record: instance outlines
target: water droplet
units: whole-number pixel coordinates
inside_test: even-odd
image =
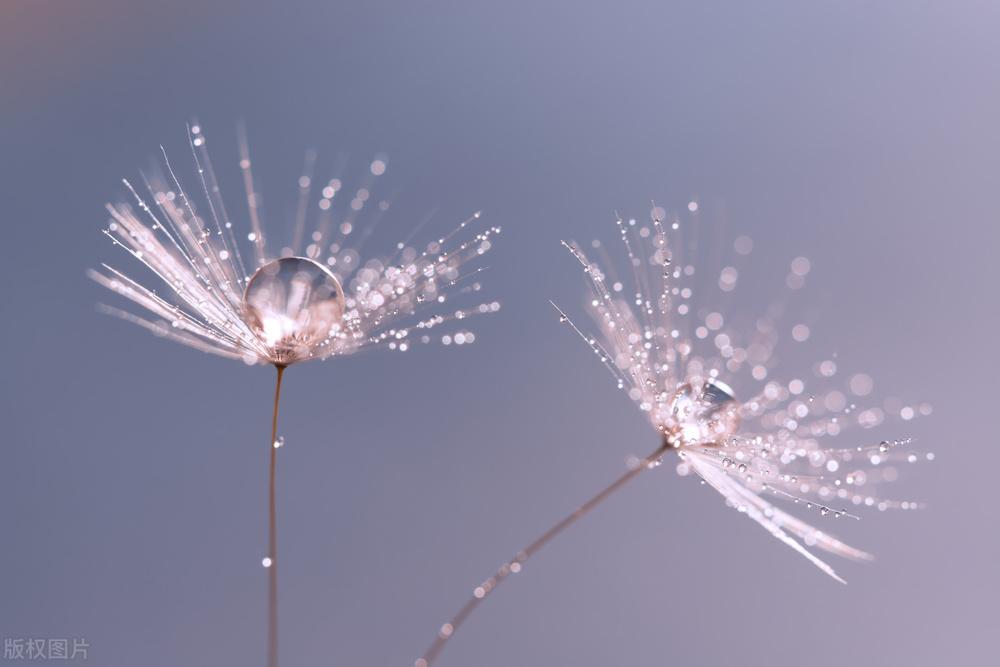
[[[284,436],[278,436],[278,438],[274,441],[273,446],[276,449],[283,447],[285,443],[285,439]]]
[[[734,399],[732,389],[718,380],[710,379],[697,389],[689,383],[682,384],[674,394],[670,402],[670,416],[674,423],[674,429],[677,439],[688,445],[716,442],[735,432],[739,425],[738,403]],[[729,467],[724,460],[723,467]]]
[[[299,257],[289,257],[273,261],[263,266],[254,273],[245,290],[243,302],[248,323],[260,339],[270,349],[270,361],[286,365],[309,358],[328,338],[332,328],[340,322],[345,309],[345,302],[342,288],[331,272],[315,261]]]
[[[886,441],[882,441],[879,445],[879,451],[882,453],[886,453],[889,449],[889,443]]]

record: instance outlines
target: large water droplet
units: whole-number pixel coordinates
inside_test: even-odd
[[[248,324],[271,351],[270,359],[273,363],[288,365],[317,355],[328,342],[332,329],[340,323],[345,309],[343,290],[334,276],[324,266],[310,259],[298,257],[289,257],[273,261],[259,268],[250,279],[244,294],[244,309]]]
[[[668,429],[673,437],[683,445],[703,445],[717,443],[738,431],[740,421],[738,412],[739,404],[735,399],[732,390],[720,381],[711,379],[696,387],[689,383],[682,384],[675,392],[670,403],[669,420]]]

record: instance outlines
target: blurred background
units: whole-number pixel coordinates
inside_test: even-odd
[[[647,220],[652,201],[688,219],[687,202],[700,202],[697,223],[725,256],[738,234],[756,244],[730,312],[752,316],[781,291],[791,258],[805,254],[813,266],[799,304],[812,329],[808,355],[790,359],[779,376],[791,377],[835,352],[844,373],[869,372],[879,396],[932,404],[932,416],[885,426],[887,435],[916,438],[938,461],[911,471],[890,494],[927,501],[921,512],[865,513],[862,521],[836,525],[842,538],[879,556],[874,564],[833,563],[850,584],[839,586],[671,465],[644,476],[551,546],[487,602],[446,650],[439,665],[901,665],[984,664],[994,654],[1000,549],[990,492],[999,460],[991,416],[996,360],[1000,76],[1000,7],[990,2],[614,2],[171,2],[6,0],[0,7],[0,177],[3,192],[4,442],[0,478],[0,637],[85,638],[96,665],[261,664],[265,640],[265,481],[273,372],[193,352],[96,312],[96,302],[122,303],[83,276],[103,260],[143,278],[144,270],[101,235],[105,202],[126,196],[120,178],[134,178],[163,145],[190,174],[184,123],[199,117],[237,222],[244,223],[234,128],[245,120],[273,234],[289,216],[305,149],[319,150],[319,175],[346,154],[345,176],[361,175],[376,152],[387,152],[394,205],[370,248],[387,250],[432,212],[429,235],[441,233],[475,210],[505,229],[487,257],[483,296],[503,301],[501,312],[469,323],[476,344],[419,346],[405,354],[383,351],[290,369],[284,395],[279,480],[283,665],[412,665],[443,622],[495,566],[657,444],[651,429],[582,343],[557,323],[549,298],[583,320],[583,275],[558,240],[615,242],[614,212]]]

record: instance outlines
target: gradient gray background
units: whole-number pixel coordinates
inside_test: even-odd
[[[614,240],[613,211],[645,217],[651,199],[674,211],[698,197],[706,224],[754,237],[754,286],[733,308],[751,314],[766,305],[794,255],[810,255],[815,356],[839,352],[842,367],[874,374],[878,394],[932,402],[934,415],[889,430],[939,454],[936,464],[910,473],[898,492],[930,502],[922,513],[873,514],[839,531],[880,558],[874,565],[835,564],[851,585],[837,585],[700,486],[665,469],[641,479],[550,548],[486,604],[446,651],[441,666],[878,665],[988,664],[996,655],[998,560],[996,473],[997,184],[1000,173],[1000,9],[991,2],[388,3],[7,2],[0,7],[0,181],[3,193],[3,459],[0,465],[0,636],[88,638],[92,665],[239,665],[263,663],[266,439],[273,372],[198,354],[94,312],[97,300],[114,300],[82,275],[101,260],[135,268],[100,235],[105,200],[122,197],[121,176],[134,176],[162,144],[183,158],[185,121],[197,114],[206,127],[231,201],[239,199],[233,127],[246,119],[273,223],[290,204],[304,148],[348,152],[360,170],[377,150],[390,153],[389,175],[400,194],[385,243],[405,236],[411,223],[438,206],[438,230],[479,208],[504,229],[483,280],[505,309],[473,323],[478,343],[463,348],[421,347],[404,355],[383,352],[290,370],[281,429],[290,443],[280,457],[283,665],[411,665],[444,620],[497,564],[655,444],[650,427],[579,342],[555,322],[547,298],[581,312],[582,275],[557,240]]]

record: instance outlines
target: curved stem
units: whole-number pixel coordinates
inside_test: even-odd
[[[447,642],[468,617],[497,586],[511,574],[515,574],[521,570],[523,563],[571,525],[584,516],[645,470],[656,465],[670,446],[665,438],[664,443],[655,451],[640,461],[638,465],[630,469],[580,506],[573,512],[555,524],[534,541],[516,554],[514,558],[500,566],[496,573],[477,586],[473,591],[473,595],[455,615],[451,620],[442,625],[435,640],[421,658],[415,661],[415,667],[430,667],[443,650]]]
[[[279,405],[283,374],[286,366],[276,364],[277,373],[274,400],[271,439],[269,445],[270,454],[269,475],[269,511],[267,568],[269,576],[268,597],[268,635],[267,640],[268,650],[267,667],[278,667],[278,657],[277,552],[276,517],[276,461],[277,449],[275,445],[277,438],[277,426]]]

